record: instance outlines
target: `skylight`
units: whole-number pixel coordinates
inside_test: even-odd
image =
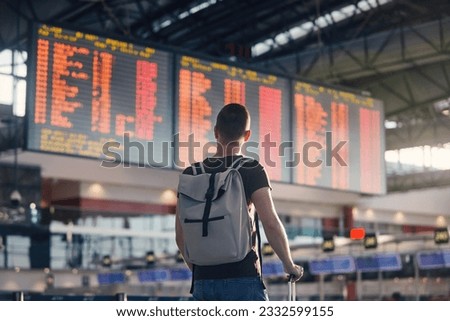
[[[13,105],[13,111],[16,116],[24,116],[25,112],[25,104],[26,82],[24,78],[27,72],[26,63],[27,56],[25,52],[21,52],[15,51],[13,60],[13,51],[7,49],[0,52],[0,104],[5,105]],[[14,69],[12,64],[14,60]]]
[[[291,40],[296,40],[305,36],[314,31],[324,28],[333,24],[350,18],[355,15],[368,11],[392,1],[393,0],[363,0],[354,5],[349,5],[340,9],[316,18],[313,22],[309,21],[293,27],[288,30],[254,45],[252,48],[252,56],[255,57],[262,55],[272,49],[285,45]]]
[[[445,116],[450,116],[450,97],[436,102],[434,104],[435,111]]]
[[[185,19],[191,15],[203,10],[215,4],[222,0],[206,0],[194,6],[189,9],[178,14],[176,18],[174,17],[168,18],[164,20],[156,27],[157,31],[158,31],[171,25],[173,22]]]
[[[404,148],[397,150],[388,150],[385,154],[385,160],[391,167],[400,168],[404,170],[408,168],[417,170],[421,169],[442,170],[450,170],[450,142],[441,146],[421,146],[408,148]]]

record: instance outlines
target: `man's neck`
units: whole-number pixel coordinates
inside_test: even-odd
[[[218,143],[217,145],[217,149],[215,155],[212,157],[220,157],[233,156],[242,155],[241,152],[241,147],[238,143],[226,144],[224,147],[224,144]]]

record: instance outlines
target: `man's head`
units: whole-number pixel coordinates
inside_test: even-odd
[[[221,143],[226,144],[241,141],[239,140],[247,141],[250,136],[250,116],[246,107],[240,104],[235,103],[231,103],[224,106],[219,113],[217,117],[215,128],[215,136]]]

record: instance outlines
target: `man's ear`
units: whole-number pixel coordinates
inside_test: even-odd
[[[214,126],[214,134],[216,141],[218,138],[218,131],[216,126]]]
[[[244,141],[248,141],[251,135],[251,130],[246,130],[244,134]]]

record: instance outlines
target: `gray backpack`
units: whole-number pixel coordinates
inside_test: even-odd
[[[252,242],[251,233],[253,229],[253,223],[249,215],[249,209],[241,176],[238,171],[241,166],[251,159],[245,158],[239,158],[223,172],[206,173],[202,163],[197,163],[192,166],[193,175],[181,174],[178,187],[179,199],[179,207],[178,211],[184,235],[185,249],[185,258],[188,262],[198,265],[203,266],[237,262],[245,258],[252,248]]]

